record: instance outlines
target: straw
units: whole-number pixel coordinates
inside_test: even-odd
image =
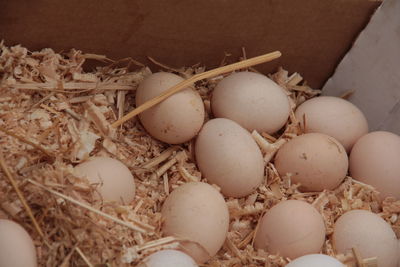
[[[4,157],[2,152],[0,152],[0,165],[3,170],[3,171],[8,178],[12,186],[16,192],[28,215],[32,221],[33,224],[36,230],[40,236],[44,239],[44,235],[38,223],[33,214],[33,213],[21,191],[18,186],[17,183],[13,177],[7,166],[5,162]]]
[[[198,81],[205,79],[214,77],[219,75],[237,70],[246,68],[263,63],[268,62],[280,57],[281,53],[278,51],[270,53],[235,63],[225,66],[220,67],[209,71],[197,74],[193,76],[188,79],[181,82],[167,90],[158,96],[144,103],[126,115],[116,121],[112,125],[113,127],[117,127],[144,111],[148,109],[161,102],[170,96],[184,89]]]
[[[103,212],[92,207],[86,204],[80,202],[74,199],[56,191],[48,188],[37,182],[27,178],[28,182],[29,182],[53,194],[64,199],[77,205],[81,207],[91,211],[99,215],[109,219],[134,231],[137,231],[143,233],[147,233],[147,231],[130,223],[121,220]],[[143,223],[136,221],[135,222],[141,225],[143,225]],[[154,230],[148,226],[149,230]]]

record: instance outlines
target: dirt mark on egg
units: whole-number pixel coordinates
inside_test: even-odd
[[[339,153],[339,154],[343,153],[343,152],[340,146],[333,140],[329,138],[328,139],[328,143],[331,147],[332,146],[336,147]]]

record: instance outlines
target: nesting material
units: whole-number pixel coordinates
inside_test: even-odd
[[[134,264],[154,252],[163,249],[180,249],[179,238],[161,236],[161,206],[168,194],[180,185],[192,181],[205,181],[194,163],[192,142],[170,147],[150,137],[136,120],[130,120],[115,129],[111,124],[134,108],[134,93],[139,83],[152,71],[132,60],[114,62],[103,56],[85,54],[75,49],[61,55],[48,48],[32,53],[22,46],[7,47],[0,42],[0,149],[4,157],[0,177],[0,218],[8,218],[20,223],[30,234],[36,246],[39,266],[128,266]],[[322,252],[335,257],[350,266],[374,266],[374,259],[361,259],[352,253],[345,255],[335,255],[330,238],[332,234],[334,220],[346,211],[354,209],[366,209],[380,214],[400,236],[400,202],[389,198],[380,203],[373,188],[349,177],[335,190],[318,193],[301,193],[288,176],[280,177],[271,161],[280,146],[302,132],[292,111],[289,120],[282,130],[273,135],[254,132],[253,136],[263,152],[268,179],[251,195],[239,199],[225,198],[231,216],[228,237],[222,249],[205,266],[284,266],[289,259],[254,250],[252,242],[257,223],[263,212],[282,200],[293,199],[303,200],[313,205],[324,217],[328,238],[323,247]],[[128,166],[135,178],[136,196],[132,202],[125,205],[105,203],[95,198],[94,187],[86,180],[73,176],[73,166],[94,155],[116,158]],[[308,87],[299,74],[288,75],[287,71],[281,69],[270,77],[282,87],[290,98],[291,110],[306,100],[321,93]],[[195,88],[205,102],[206,120],[212,118],[209,107],[211,91],[225,75],[196,82]],[[186,78],[203,73],[205,68],[199,66],[177,69],[162,66],[163,70],[172,72]],[[36,228],[25,207],[11,183],[6,178],[3,165],[9,170],[37,223]],[[88,73],[83,71],[82,66],[88,58],[111,63]],[[133,65],[138,66],[134,72],[129,68]]]

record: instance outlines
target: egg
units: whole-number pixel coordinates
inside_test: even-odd
[[[363,210],[353,210],[345,213],[335,222],[332,239],[333,246],[337,253],[342,253],[351,252],[351,248],[356,248],[362,258],[377,257],[378,262],[377,266],[382,267],[396,267],[398,262],[398,242],[395,234],[390,225],[387,223],[379,216],[369,211]]]
[[[256,130],[259,132],[265,132],[271,134],[282,128],[285,124],[289,116],[290,110],[289,102],[286,94],[281,87],[264,75],[252,72],[238,72],[230,75],[221,80],[215,88],[212,94],[211,103],[212,112],[216,117],[227,118],[237,122],[243,127],[250,131]]]
[[[203,102],[198,92],[191,88],[187,88],[169,97],[160,103],[145,111],[139,114],[140,121],[148,133],[155,138],[166,143],[173,144],[178,144],[186,142],[195,137],[203,124],[205,115],[204,106]],[[136,92],[136,107],[157,96],[184,80],[179,76],[171,73],[159,72],[148,76],[140,84]]]
[[[363,113],[355,105],[350,102],[338,97],[328,96],[322,96],[310,99],[301,104],[295,111],[295,116],[298,120],[303,130],[307,133],[315,132],[325,134],[333,137],[343,145],[348,153],[357,140],[362,136],[368,133],[368,123]]]
[[[176,250],[162,250],[152,254],[144,259],[137,267],[199,267],[192,258],[186,254],[180,251]]]
[[[308,254],[320,252],[325,241],[325,227],[323,218],[317,210],[311,205],[306,202],[298,200],[286,200],[278,203],[265,213],[259,224],[255,234],[254,245],[256,249],[263,249],[272,254],[276,254],[293,259]]]
[[[349,167],[350,175],[355,179],[373,186],[380,192],[380,198],[392,197],[400,199],[400,136],[389,132],[381,131],[372,132],[359,139],[352,149],[349,159]]]
[[[295,259],[285,266],[286,267],[345,267],[345,265],[336,259],[327,255],[321,254],[310,254]]]
[[[74,167],[74,172],[76,176],[88,179],[91,184],[95,184],[98,193],[95,194],[95,197],[106,201],[113,201],[128,204],[135,198],[135,184],[133,175],[127,167],[121,162],[115,159],[106,157],[94,157]]]
[[[227,206],[223,197],[214,187],[206,183],[200,182],[189,182],[175,189],[166,199],[162,207],[162,216],[163,222],[162,231],[164,236],[174,236],[182,240],[183,251],[192,257],[199,263],[203,263],[216,254],[222,246],[226,238],[229,224],[229,214]]]
[[[0,219],[0,266],[9,267],[37,267],[37,261],[36,250],[33,241],[30,236],[23,227],[16,223],[10,220]]]
[[[400,267],[400,238],[398,241],[398,267]]]
[[[348,157],[344,148],[338,141],[331,137],[324,134],[316,133],[308,133],[294,138],[289,141],[279,149],[275,158],[275,167],[281,176],[289,174],[292,182],[301,184],[300,190],[305,191],[322,191],[326,189],[330,190],[336,188],[346,176],[348,168]]]
[[[209,120],[204,126],[197,137],[195,145],[195,153],[197,164],[201,172],[208,181],[219,186],[224,195],[234,197],[242,197],[254,192],[264,179],[264,163],[261,151],[256,143],[248,131],[235,122],[228,119],[220,118]]]

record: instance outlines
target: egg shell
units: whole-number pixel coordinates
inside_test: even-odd
[[[135,196],[135,184],[133,175],[127,167],[120,161],[112,158],[104,157],[94,157],[74,167],[74,172],[76,176],[86,178],[91,184],[95,184],[96,188],[100,195],[95,194],[95,197],[108,201],[114,201],[127,204],[133,200]]]
[[[162,231],[164,236],[173,236],[188,241],[180,243],[183,247],[183,251],[195,259],[199,263],[203,263],[216,254],[223,244],[226,238],[229,224],[229,214],[227,206],[223,197],[216,189],[207,183],[197,182],[191,182],[180,186],[170,193],[162,207],[162,213],[163,223]]]
[[[400,238],[398,241],[398,267],[400,267]]]
[[[364,115],[359,108],[350,102],[339,97],[327,96],[322,96],[310,99],[301,104],[295,111],[295,116],[298,120],[303,130],[307,133],[315,132],[325,134],[333,137],[343,145],[348,153],[357,140],[362,136],[368,133],[368,124]]]
[[[242,197],[254,192],[264,179],[264,163],[261,151],[256,143],[248,131],[235,122],[224,118],[219,118],[210,120],[204,125],[197,138],[195,146],[195,154],[198,167],[204,176],[210,183],[214,183],[218,185],[224,195],[234,197]]]
[[[16,223],[10,220],[0,219],[0,267],[37,267],[37,261],[36,250],[32,239],[23,227]]]
[[[171,144],[179,144],[190,140],[197,134],[203,124],[205,115],[204,106],[203,102],[198,92],[190,88],[187,88],[169,97],[160,103],[138,115],[144,127],[150,135],[159,140]],[[151,99],[159,95],[184,80],[179,76],[171,73],[159,72],[146,77],[139,86],[136,92],[136,107]]]
[[[137,267],[198,267],[194,260],[188,255],[180,251],[176,250],[162,250],[152,254],[144,259]]]
[[[310,254],[295,259],[285,266],[286,267],[345,267],[345,265],[336,259],[327,255],[321,254]]]
[[[400,136],[389,132],[381,131],[372,132],[359,139],[352,149],[349,159],[349,168],[350,174],[353,178],[370,185],[374,186],[380,193],[380,198],[383,199],[390,196],[400,199]]]
[[[309,133],[294,138],[289,141],[280,148],[275,158],[275,166],[280,175],[283,176],[290,173],[292,182],[301,184],[300,190],[305,191],[323,191],[325,188],[330,190],[336,188],[346,176],[348,168],[348,157],[345,150],[341,144],[332,137],[318,133]]]
[[[280,86],[264,75],[252,72],[238,72],[230,75],[221,80],[213,91],[211,101],[211,106],[213,114],[217,117],[227,118],[237,122],[243,127],[250,131],[256,130],[259,132],[266,132],[270,134],[274,133],[284,126],[289,116],[290,110],[289,102],[286,94]]]
[[[276,254],[293,259],[308,254],[315,253],[319,253],[325,241],[325,227],[323,218],[315,208],[306,202],[298,200],[287,200],[280,202],[267,211],[260,221],[255,234],[254,245],[256,249],[263,249],[272,254]]]
[[[379,267],[396,267],[398,262],[398,242],[395,234],[390,225],[383,220],[380,216],[369,211],[363,210],[353,210],[345,213],[335,222],[332,239],[333,246],[337,253],[343,253],[350,252],[353,247],[357,249],[363,259],[364,258],[377,257]]]

